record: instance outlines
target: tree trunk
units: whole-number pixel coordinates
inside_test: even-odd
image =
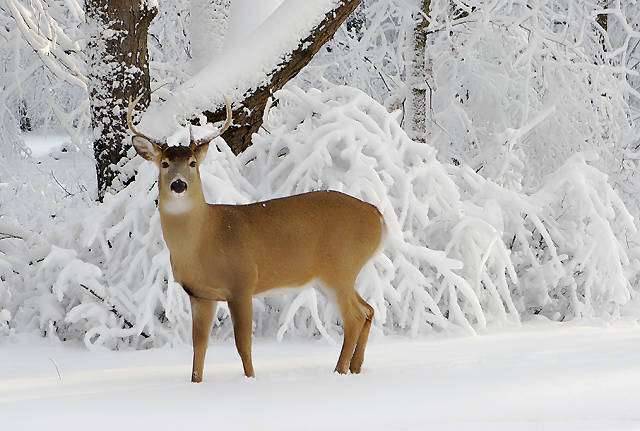
[[[233,124],[222,136],[235,154],[239,154],[251,145],[252,135],[261,127],[264,112],[267,102],[274,92],[280,89],[300,71],[335,33],[341,25],[359,4],[361,0],[344,0],[335,9],[327,13],[321,23],[312,30],[310,35],[300,43],[294,51],[282,56],[286,59],[271,73],[269,83],[257,89],[246,92],[243,101],[233,107]],[[215,122],[224,120],[225,116],[224,106],[216,111],[204,113],[209,122]]]
[[[412,39],[412,51],[407,80],[410,93],[407,108],[408,122],[407,120],[408,133],[411,138],[422,143],[426,141],[427,127],[427,113],[428,109],[427,104],[427,65],[425,59],[426,39],[426,32],[431,0],[419,0],[419,7],[415,14],[415,18]]]
[[[150,95],[150,83],[147,46],[148,26],[157,12],[157,8],[149,8],[146,0],[85,0],[85,12],[89,30],[87,49],[89,61],[88,67],[91,114],[91,123],[94,135],[93,145],[96,162],[98,189],[98,199],[102,201],[107,191],[112,188],[119,190],[132,179],[119,176],[119,168],[123,163],[131,144],[127,138],[126,110],[129,98],[134,98],[143,93],[140,110],[149,105]]]

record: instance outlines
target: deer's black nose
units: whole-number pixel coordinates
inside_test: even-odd
[[[182,179],[178,179],[171,183],[171,190],[176,193],[182,193],[186,191],[187,189],[187,185]]]

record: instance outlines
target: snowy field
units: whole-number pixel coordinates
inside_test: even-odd
[[[363,374],[342,376],[331,373],[340,348],[326,342],[254,340],[254,357],[257,379],[245,379],[232,341],[214,341],[210,344],[203,384],[189,383],[191,352],[189,345],[143,351],[92,350],[24,335],[0,344],[0,415],[3,430],[55,430],[170,429],[193,424],[222,430],[640,430],[640,327],[634,326],[603,327],[551,323],[541,320],[516,329],[490,332],[473,337],[436,337],[413,339],[398,337],[376,338],[369,343]]]

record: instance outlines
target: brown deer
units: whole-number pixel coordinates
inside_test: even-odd
[[[231,108],[226,99],[227,121],[219,132],[200,140],[191,139],[190,146],[172,146],[139,133],[130,119],[139,98],[129,104],[127,115],[128,125],[134,134],[133,145],[140,156],[155,163],[159,169],[159,209],[164,239],[170,251],[170,260],[175,281],[183,287],[190,299],[192,315],[193,359],[192,382],[202,382],[205,355],[217,301],[227,301],[231,315],[236,345],[247,377],[255,377],[251,356],[252,321],[253,316],[252,297],[277,288],[301,287],[315,281],[315,286],[341,312],[344,336],[343,346],[335,369],[339,374],[360,373],[374,309],[355,291],[355,281],[362,268],[382,246],[386,230],[384,219],[376,207],[337,191],[318,191],[245,205],[212,205],[205,202],[199,171],[199,167],[206,155],[209,143],[226,129],[231,121]]]

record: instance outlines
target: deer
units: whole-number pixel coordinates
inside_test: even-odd
[[[253,316],[252,297],[276,294],[282,289],[302,288],[311,284],[340,312],[343,329],[343,344],[334,372],[360,374],[374,310],[356,291],[355,282],[363,267],[382,249],[387,230],[383,216],[375,206],[337,191],[321,190],[243,205],[210,204],[205,201],[199,169],[207,153],[210,142],[222,134],[231,124],[231,106],[225,97],[226,121],[220,130],[196,141],[190,129],[190,145],[168,146],[166,139],[158,140],[139,133],[132,121],[132,113],[140,98],[129,100],[126,119],[132,134],[132,143],[138,155],[158,166],[158,208],[163,236],[170,253],[170,262],[174,280],[182,286],[191,301],[193,357],[191,382],[202,382],[205,356],[218,301],[226,301],[230,312],[236,348],[241,359],[245,376],[255,377],[251,353]]]

